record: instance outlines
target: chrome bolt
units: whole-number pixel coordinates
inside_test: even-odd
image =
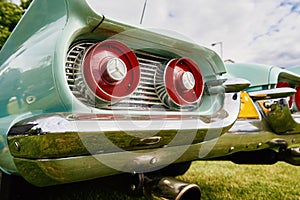
[[[36,97],[34,96],[27,96],[26,99],[27,104],[29,104],[29,105],[34,103],[36,101]]]
[[[259,148],[264,144],[261,143],[260,142],[257,146],[257,148]]]
[[[126,76],[127,72],[127,68],[126,65],[121,59],[117,58],[113,58],[109,60],[106,65],[107,72],[110,78],[114,80],[115,81],[119,81],[123,80]]]
[[[133,183],[131,186],[131,190],[134,191],[136,190],[136,187]]]
[[[231,146],[233,147],[230,147],[229,152],[230,152],[234,151],[235,147]]]
[[[194,88],[196,82],[194,76],[191,72],[184,72],[184,74],[182,76],[182,80],[183,86],[184,86],[186,90],[190,90]]]
[[[150,160],[150,164],[152,164],[152,165],[157,163],[158,161],[159,160],[155,157]]]

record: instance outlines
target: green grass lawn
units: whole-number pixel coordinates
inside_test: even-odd
[[[242,200],[257,200],[261,199],[272,200],[300,200],[300,171],[298,167],[283,163],[278,163],[274,165],[237,165],[230,162],[212,161],[197,161],[199,162],[194,162],[189,170],[185,175],[178,177],[178,179],[198,184],[201,188],[202,192],[202,199],[207,200],[227,199]],[[28,198],[32,199],[79,200],[145,200],[145,198],[136,198],[127,196],[115,191],[112,191],[106,187],[106,183],[101,180],[88,181],[90,182],[79,183],[62,186],[56,186],[47,188],[31,190],[26,189],[26,196],[21,195],[21,199]]]
[[[186,181],[197,183],[202,188],[202,199],[254,199],[278,199],[282,200],[283,199],[300,200],[300,168],[298,167],[283,163],[278,163],[274,165],[237,165],[230,162],[216,162],[208,161],[206,162],[195,162],[187,173],[180,178]]]

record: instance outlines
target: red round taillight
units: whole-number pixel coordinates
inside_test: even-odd
[[[292,88],[288,82],[279,82],[278,84],[277,82],[276,88],[284,88],[282,87]],[[293,96],[289,97],[288,100],[289,108],[292,108],[293,106]]]
[[[137,87],[139,83],[140,77],[140,70],[139,63],[136,56],[133,51],[124,44],[120,42],[112,40],[108,40],[96,44],[91,47],[87,52],[84,59],[83,66],[83,72],[85,81],[92,92],[96,97],[102,101],[107,102],[115,102],[120,100],[134,92]]]
[[[300,86],[299,86],[295,88],[296,90],[296,92],[294,96],[295,100],[296,107],[299,112],[300,108]]]
[[[188,58],[178,58],[170,61],[162,71],[161,70],[161,75],[159,74],[156,75],[156,88],[160,98],[166,105],[172,108],[178,109],[182,109],[194,107],[191,105],[197,105],[201,98],[203,91],[204,86],[203,82],[203,78],[199,68],[196,63],[192,60]]]

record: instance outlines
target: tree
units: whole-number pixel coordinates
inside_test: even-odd
[[[0,49],[1,49],[7,39],[21,18],[25,11],[28,7],[32,0],[21,0],[21,5],[19,6],[6,0],[0,0]]]
[[[21,0],[21,2],[20,7],[25,11],[29,6],[32,1],[33,0]]]

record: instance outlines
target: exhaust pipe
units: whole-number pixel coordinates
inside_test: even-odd
[[[125,193],[130,196],[136,196],[134,197],[143,196],[150,200],[200,200],[201,196],[201,191],[198,185],[185,182],[176,179],[172,177],[166,177],[160,178],[162,177],[153,176],[149,177],[142,173],[136,174],[128,174],[118,175],[114,178],[108,178],[105,182],[106,186],[108,186],[121,192]]]
[[[166,177],[156,180],[152,180],[146,177],[145,176],[145,180],[144,193],[147,198],[155,200],[200,200],[201,196],[201,191],[199,186],[198,185],[185,182],[176,179],[172,177]]]

